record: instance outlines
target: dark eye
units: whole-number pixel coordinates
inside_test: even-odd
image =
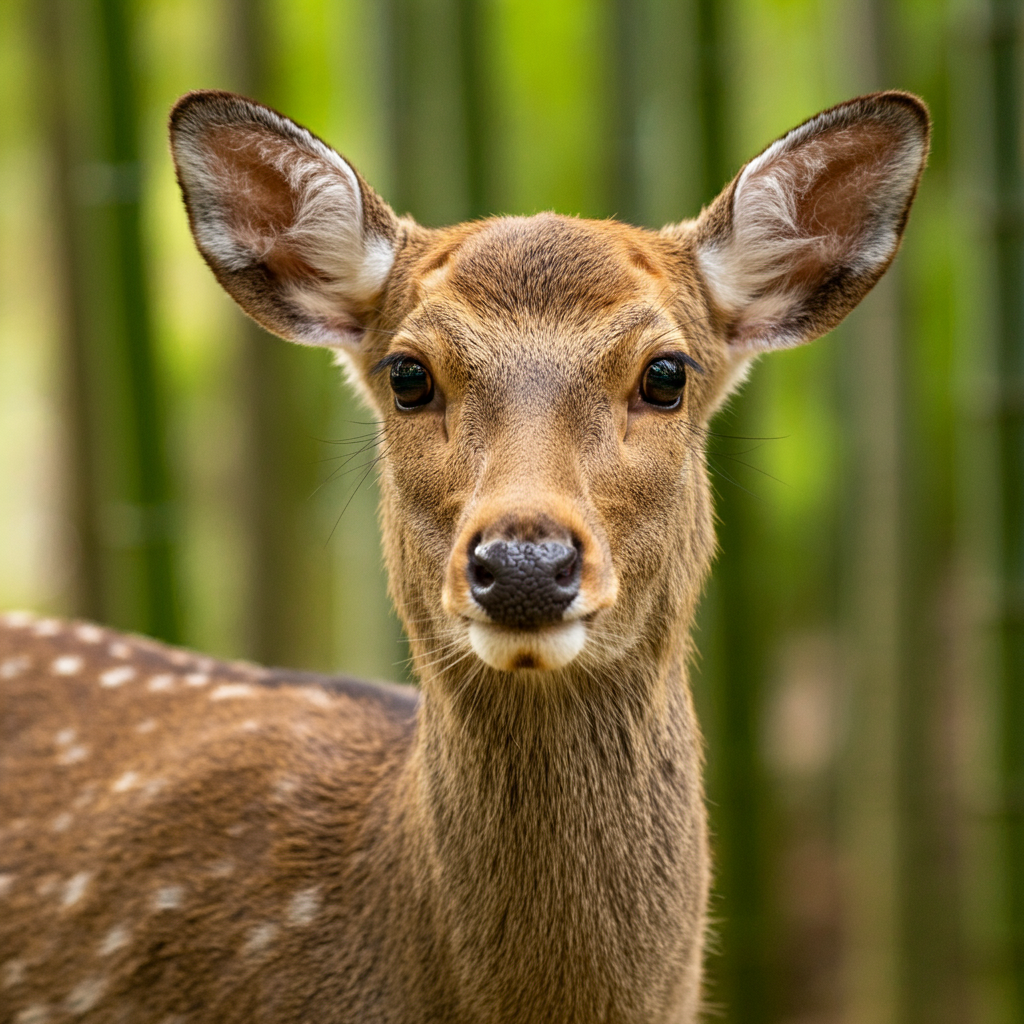
[[[640,383],[640,394],[644,401],[650,404],[664,408],[672,408],[679,404],[686,381],[686,369],[682,359],[670,356],[664,356],[653,360],[645,370]]]
[[[390,370],[390,384],[396,398],[396,404],[401,409],[409,409],[429,403],[434,395],[434,387],[431,375],[423,365],[410,358],[401,358],[392,364]]]

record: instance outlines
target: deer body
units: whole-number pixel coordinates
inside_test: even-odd
[[[704,896],[706,863],[695,723],[684,688],[675,685],[661,715],[637,706],[642,721],[623,720],[622,693],[565,695],[586,711],[512,699],[495,715],[484,706],[454,727],[425,700],[416,725],[417,699],[394,688],[381,700],[370,687],[215,663],[80,624],[47,636],[52,620],[0,627],[0,650],[21,652],[6,664],[5,702],[44,703],[31,728],[4,738],[4,785],[16,799],[5,812],[4,867],[19,867],[4,895],[9,925],[31,918],[35,927],[6,928],[0,958],[8,984],[0,1006],[16,994],[60,1021],[102,1006],[98,1019],[157,1020],[170,1013],[212,1020],[657,1020],[696,997]],[[623,676],[624,689],[650,682]]]
[[[260,323],[292,340],[332,346],[383,423],[382,519],[392,595],[409,633],[422,694],[217,662],[91,627],[11,617],[0,628],[4,814],[0,857],[0,1022],[88,1021],[687,1022],[697,1019],[709,869],[701,780],[701,742],[687,684],[688,630],[714,548],[704,426],[758,351],[810,340],[842,319],[893,259],[923,164],[929,128],[922,104],[900,93],[845,103],[793,131],[752,161],[701,218],[655,232],[546,214],[428,230],[395,215],[340,156],[290,121],[242,98],[203,92],[184,98],[172,116],[172,144],[196,242],[223,285]]]

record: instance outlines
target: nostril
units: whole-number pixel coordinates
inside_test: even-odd
[[[474,583],[478,586],[484,588],[491,586],[495,581],[495,576],[488,568],[477,560],[474,552],[472,559],[472,570]]]
[[[558,566],[554,576],[555,581],[560,585],[564,585],[572,581],[576,574],[577,552],[574,548],[566,549],[566,553],[555,560],[555,565]]]

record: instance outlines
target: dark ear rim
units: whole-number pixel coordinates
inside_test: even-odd
[[[834,328],[880,279],[897,255],[927,160],[930,147],[932,123],[927,105],[919,96],[900,90],[885,90],[846,100],[816,114],[780,136],[744,165],[722,191],[702,212],[696,222],[693,236],[698,251],[709,251],[726,244],[733,233],[736,193],[749,171],[776,154],[781,155],[805,141],[828,131],[873,120],[899,129],[908,146],[915,136],[919,152],[915,173],[907,188],[900,211],[893,224],[896,241],[889,255],[865,272],[841,267],[827,283],[832,299],[826,299],[824,290],[807,302],[799,315],[786,325],[774,341],[746,347],[747,352],[790,346],[810,341]],[[727,328],[734,315],[715,301],[711,288],[706,286],[709,302],[721,316]]]
[[[360,209],[359,229],[365,243],[384,244],[394,252],[400,247],[400,220],[350,162],[309,129],[268,106],[236,93],[219,90],[195,90],[180,97],[169,114],[170,149],[192,234],[201,255],[221,285],[252,319],[268,330],[288,340],[333,346],[358,340],[364,330],[359,316],[339,316],[328,331],[318,320],[271,298],[281,291],[281,283],[259,261],[226,259],[201,240],[207,235],[206,227],[217,219],[216,201],[198,185],[203,173],[185,170],[185,153],[202,149],[201,136],[220,125],[237,130],[248,125],[281,138],[355,182]],[[377,295],[387,287],[386,276],[377,290]],[[372,307],[372,302],[362,301],[362,306]]]

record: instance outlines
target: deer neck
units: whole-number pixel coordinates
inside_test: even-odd
[[[419,846],[433,893],[434,913],[452,959],[451,969],[472,1010],[482,1017],[516,991],[515,1020],[536,1015],[551,992],[565,992],[561,1019],[606,1019],[607,1007],[621,1007],[624,1019],[658,1020],[664,1009],[696,997],[679,989],[697,976],[707,872],[698,733],[681,656],[658,668],[626,660],[599,675],[578,671],[553,679],[487,675],[452,686],[453,680],[426,680],[415,749],[410,760]],[[690,925],[676,942],[679,929],[680,920]]]

